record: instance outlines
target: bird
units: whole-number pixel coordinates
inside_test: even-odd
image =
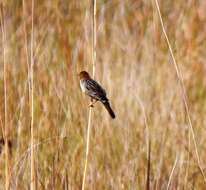
[[[108,112],[111,117],[112,118],[114,119],[115,118],[115,114],[111,107],[108,99],[106,93],[105,89],[103,89],[101,85],[96,81],[91,78],[88,72],[84,71],[82,71],[79,73],[80,85],[81,89],[83,93],[84,93],[90,97],[91,97],[91,102],[89,106],[92,107],[98,101],[100,101],[104,106]]]

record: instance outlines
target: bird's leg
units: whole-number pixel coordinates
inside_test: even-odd
[[[94,102],[92,97],[91,99],[91,103],[90,101],[89,107],[94,107],[94,105],[97,101],[98,100],[94,100]]]
[[[93,99],[92,97],[89,105],[89,107],[93,107]]]

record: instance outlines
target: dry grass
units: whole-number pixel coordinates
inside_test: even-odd
[[[165,27],[175,57],[182,75],[185,89],[187,93],[191,121],[193,126],[200,163],[197,162],[196,153],[182,95],[182,89],[179,83],[162,29],[154,2],[130,0],[122,1],[97,1],[97,55],[96,78],[107,88],[109,98],[117,116],[116,120],[111,120],[107,113],[99,103],[95,104],[90,140],[90,150],[85,189],[185,189],[205,189],[204,179],[199,169],[199,164],[205,173],[206,164],[204,159],[206,155],[205,135],[206,92],[205,61],[206,3],[202,1],[159,1]],[[91,26],[92,6],[86,1],[82,2],[73,0],[67,1],[53,0],[55,1],[35,1],[33,42],[34,52],[34,108],[35,170],[37,185],[37,189],[81,189],[83,174],[86,144],[88,107],[89,99],[81,94],[76,73],[84,69],[92,72],[92,30]],[[0,124],[4,127],[4,92],[3,49],[6,43],[7,79],[7,113],[9,133],[8,137],[11,142],[9,167],[11,172],[10,185],[11,189],[28,189],[30,182],[30,105],[28,89],[28,66],[30,55],[31,33],[32,21],[32,1],[25,1],[25,10],[23,10],[22,0],[4,2],[4,18],[6,37],[4,44],[1,40],[0,79]],[[4,170],[5,166],[4,146],[1,146],[0,165],[0,189],[3,189],[5,182]]]

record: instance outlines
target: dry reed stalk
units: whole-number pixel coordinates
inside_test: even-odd
[[[169,190],[169,189],[171,182],[173,174],[177,164],[177,163],[179,159],[177,154],[176,157],[176,158],[171,172],[169,178],[167,186],[167,190]]]
[[[151,167],[151,142],[149,138],[147,154],[148,155],[147,158],[148,156],[147,161],[147,171],[146,186],[146,190],[150,190],[150,181]]]
[[[138,95],[137,97],[136,97],[141,109],[142,109],[143,116],[144,120],[144,122],[146,133],[146,138],[147,154],[147,170],[146,183],[145,188],[146,190],[150,190],[150,182],[151,166],[151,145],[150,130],[148,123],[146,114],[144,105],[143,104],[140,98],[139,97]]]
[[[90,134],[92,118],[92,107],[90,107],[89,110],[88,122],[87,133],[86,151],[86,155],[84,169],[82,185],[82,190],[86,189],[85,188],[86,175],[88,164],[88,160],[90,144]],[[92,57],[93,73],[93,78],[95,78],[96,62],[96,0],[93,0],[93,28],[92,26],[93,31],[92,46]]]
[[[35,165],[34,155],[35,157],[34,148],[34,88],[33,90],[34,86],[33,72],[34,60],[33,52],[34,40],[34,4],[34,0],[32,0],[32,18],[31,39],[30,56],[31,56],[30,59],[29,77],[29,93],[30,99],[29,97],[30,105],[30,121],[31,139],[31,169],[31,177],[30,188],[31,190],[35,190],[36,189],[35,184],[35,168],[34,163]]]
[[[4,26],[4,17],[3,6],[1,3],[1,22],[2,40],[3,58],[3,64],[4,70],[3,68],[4,78],[4,113],[4,132],[5,150],[5,190],[8,190],[9,188],[9,183],[10,179],[9,172],[9,157],[8,140],[8,121],[7,104],[7,66],[6,59],[5,42],[6,36]]]
[[[155,4],[157,9],[160,21],[163,33],[165,37],[169,50],[170,53],[173,61],[173,65],[174,65],[178,80],[180,84],[182,92],[184,106],[185,106],[186,113],[189,125],[190,131],[192,135],[193,142],[195,147],[195,151],[197,159],[199,169],[204,179],[205,185],[206,183],[206,178],[203,169],[201,165],[201,163],[197,146],[196,138],[195,136],[193,127],[192,122],[190,117],[190,113],[189,108],[187,101],[187,96],[183,80],[183,77],[180,69],[179,68],[175,58],[174,55],[169,39],[167,35],[165,27],[163,21],[162,16],[159,5],[158,0],[155,0]]]
[[[186,189],[187,181],[189,174],[189,167],[190,155],[190,151],[188,151],[187,158],[187,164],[188,162],[186,169],[184,181],[184,189]],[[188,137],[188,150],[190,150],[191,142],[191,133],[189,130]]]

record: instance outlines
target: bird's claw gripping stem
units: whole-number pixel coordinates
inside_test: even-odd
[[[96,99],[94,102],[92,98],[91,101],[89,105],[89,107],[92,107],[93,108],[95,103],[98,101]]]
[[[95,106],[91,103],[90,102],[89,107],[93,108]]]

